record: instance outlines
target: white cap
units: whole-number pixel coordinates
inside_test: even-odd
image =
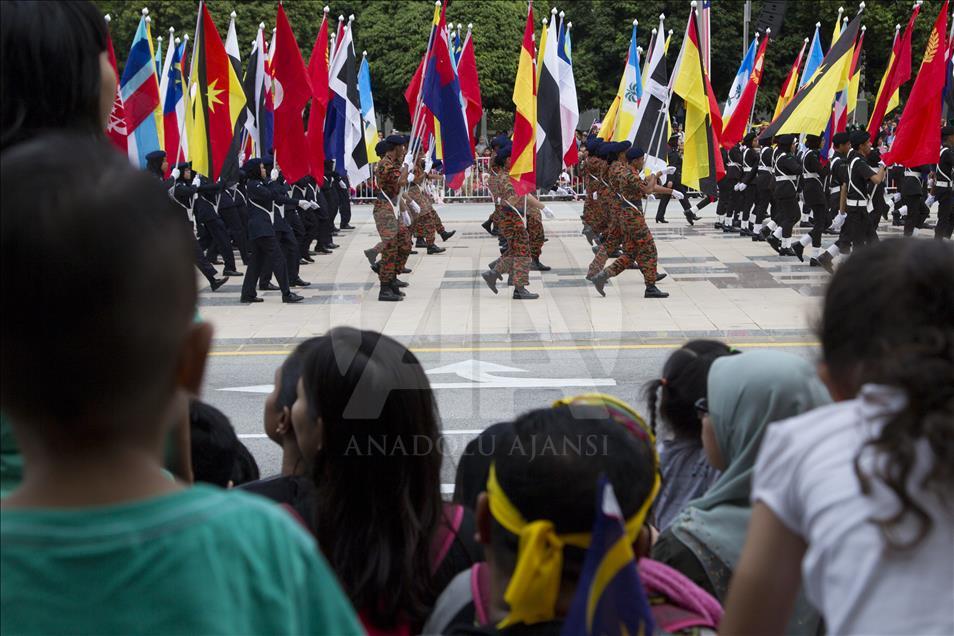
[[[367,55],[367,51],[366,50],[362,51],[363,58],[364,57],[368,56]]]
[[[235,11],[233,10],[230,14],[230,18],[232,18],[233,19],[237,17],[237,15]]]
[[[330,12],[330,8],[326,5],[323,9],[323,12],[326,14]]]
[[[111,20],[111,15],[109,14],[105,14],[104,17],[104,19],[108,24]]]
[[[634,27],[638,25],[638,19],[634,19],[632,23]]]
[[[141,11],[142,15],[144,16],[148,16],[149,12],[148,8],[143,8]]]
[[[565,12],[560,10],[559,15],[561,18],[565,17]]]

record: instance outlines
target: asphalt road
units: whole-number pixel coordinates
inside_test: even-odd
[[[554,346],[538,345],[523,347],[493,346],[452,350],[428,349],[415,352],[428,374],[437,395],[445,442],[450,455],[445,462],[442,478],[445,492],[451,492],[456,461],[468,441],[486,427],[496,422],[509,420],[528,410],[547,406],[560,397],[593,391],[610,393],[634,405],[641,413],[645,413],[645,402],[640,395],[644,384],[658,375],[669,353],[676,345],[654,344],[612,345],[562,343]],[[204,399],[220,409],[230,418],[240,437],[256,458],[263,477],[277,473],[280,466],[280,449],[263,435],[263,406],[277,367],[284,358],[281,354],[248,352],[244,354],[213,355],[208,364]],[[818,350],[811,345],[772,346],[813,360]]]

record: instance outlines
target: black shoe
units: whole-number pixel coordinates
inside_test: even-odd
[[[213,292],[218,290],[220,288],[226,283],[228,282],[228,278],[223,278],[219,279],[213,279],[210,283],[210,287]]]
[[[646,285],[644,296],[644,298],[667,298],[669,294],[660,290],[655,284],[650,285]]]
[[[804,245],[801,243],[793,243],[790,249],[798,259],[802,262],[804,262],[804,257],[803,259],[804,251]]]
[[[764,242],[765,240],[760,233],[753,233],[751,238],[753,242]]]
[[[313,260],[311,261],[301,258],[299,262],[299,265],[308,265],[310,261],[311,262],[315,262]]]
[[[402,300],[402,296],[397,293],[389,284],[382,283],[379,293],[378,300],[381,301],[393,302]]]
[[[599,250],[599,245],[593,245],[591,249],[594,254],[597,254]]]
[[[698,220],[698,218],[693,216],[692,214],[687,212],[685,215],[685,217],[690,226],[693,226],[695,220]]]
[[[491,235],[496,237],[499,236],[499,229],[495,226],[494,226],[491,231]]]
[[[489,264],[488,263],[488,268],[489,270],[494,271],[497,264],[498,264],[499,260],[500,259],[496,259]]]
[[[582,233],[587,240],[591,247],[596,239],[595,234],[592,229],[588,226],[584,225]]]
[[[332,242],[324,245],[323,247],[326,249],[332,250],[336,249],[340,247],[339,245]]]
[[[766,240],[771,236],[773,231],[766,226],[760,230],[758,234],[762,239]]]
[[[810,267],[821,267],[821,264],[817,258],[813,257],[809,260]]]
[[[833,230],[829,228],[823,231],[823,233],[827,235],[837,236],[841,235],[839,230]],[[898,225],[903,225],[903,223],[899,223]]]
[[[491,235],[494,235],[492,219],[488,219],[483,224],[482,222],[481,227]]]
[[[409,283],[400,280],[396,278],[392,279],[391,284],[394,287],[401,288],[408,287]]]
[[[243,276],[243,273],[235,270],[224,270],[222,274],[225,277],[239,277]]]
[[[714,228],[717,229],[722,229],[724,226],[722,222],[717,221],[717,222],[714,223]]]
[[[777,252],[781,256],[794,256],[796,255],[794,251],[791,247],[786,247],[788,248],[783,247]]]
[[[447,251],[446,249],[436,245],[432,244],[427,246],[427,254],[431,255],[434,254],[439,254]]]
[[[356,228],[355,227],[349,224],[342,224],[339,229],[342,230],[353,230]]]
[[[738,228],[730,224],[724,224],[722,229],[723,233],[733,233],[738,231]]]
[[[290,294],[283,296],[282,303],[295,303],[303,301],[304,299],[303,297],[293,292],[288,293]]]
[[[513,278],[513,274],[511,273],[510,275],[509,273],[505,283],[506,288],[507,287],[513,287],[514,285]]]
[[[542,264],[538,257],[537,259],[532,259],[529,269],[532,271],[550,271],[552,268],[549,266]]]
[[[259,303],[264,302],[264,299],[257,297],[253,297],[251,298],[242,298],[241,297],[240,302],[244,304]]]
[[[280,288],[272,283],[269,282],[264,285],[259,285],[258,289],[261,291],[278,291]]]
[[[302,280],[300,277],[290,283],[290,286],[295,287],[308,287],[312,283]]]
[[[399,272],[402,274],[408,274],[412,272],[412,269],[410,268],[405,267]]]
[[[316,251],[316,255],[324,255],[333,254],[332,250],[328,249],[324,247],[319,247]]]
[[[523,287],[515,287],[513,293],[513,299],[518,300],[530,300],[539,298],[539,294],[534,293],[530,291]]]
[[[608,256],[610,258],[619,258],[622,254],[621,250],[617,249],[611,252]]]
[[[739,229],[739,235],[742,237],[750,237],[754,235],[754,232],[750,229],[746,227]]]
[[[668,276],[668,274],[664,272],[662,273],[658,273],[657,271],[656,281],[658,282],[664,279]]]
[[[333,229],[331,233],[331,236],[339,236],[340,234],[339,230],[337,229]]]
[[[600,295],[604,297],[606,296],[604,288],[609,279],[608,275],[605,271],[601,271],[591,278],[591,281],[594,285],[597,291]]]
[[[663,218],[662,219],[658,218],[654,220],[658,223],[668,224],[669,222]]]
[[[480,274],[487,285],[491,290],[495,294],[499,293],[496,286],[496,281],[502,277],[493,270],[490,269]]]
[[[773,235],[770,235],[766,240],[772,248],[777,253],[781,255],[781,251],[782,249],[781,244],[781,240],[777,238]]]
[[[402,298],[406,297],[406,294],[401,290],[401,286],[397,284],[397,279],[393,279],[389,284],[390,288],[398,295]],[[406,282],[403,286],[407,286]]]
[[[372,248],[364,250],[364,254],[368,261],[373,267],[375,263],[377,256],[377,252]]]
[[[829,274],[834,274],[834,263],[833,258],[829,252],[825,251],[817,257],[817,261],[819,265],[825,269]]]
[[[446,231],[440,232],[440,237],[441,235],[442,241],[446,241],[448,240],[456,234],[456,230],[452,230],[450,231]]]
[[[703,218],[695,214],[692,214],[692,220],[697,221],[702,219]]]
[[[380,267],[380,263],[373,263],[371,266],[372,271],[376,273],[379,273]]]
[[[427,245],[423,237],[418,237],[415,243],[415,247],[419,248],[423,248],[427,247]]]
[[[223,263],[222,259],[217,257],[213,260],[214,259],[209,259],[210,264],[215,265],[222,265]]]
[[[312,255],[307,255],[309,256],[303,257],[303,260],[307,263],[315,263],[315,260],[310,256]]]
[[[802,228],[813,228],[813,223],[804,221],[799,223],[799,227]]]
[[[415,250],[411,250],[409,253],[409,254],[414,255],[419,254],[419,252]]]

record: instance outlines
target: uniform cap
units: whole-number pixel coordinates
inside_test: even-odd
[[[151,152],[150,152],[145,156],[146,160],[150,162],[163,160],[166,156],[165,151],[161,150],[156,150]]]
[[[641,158],[645,155],[645,151],[640,147],[633,146],[627,150],[626,155],[627,160],[635,160]]]
[[[868,132],[864,130],[856,130],[851,132],[849,136],[850,142],[853,147],[859,146],[870,140],[870,136]]]

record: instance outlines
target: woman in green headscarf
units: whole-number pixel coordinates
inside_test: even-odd
[[[830,396],[810,363],[792,354],[766,350],[749,352],[716,360],[708,373],[708,400],[697,405],[703,418],[703,440],[710,463],[723,472],[706,494],[692,501],[661,536],[653,549],[652,557],[680,571],[724,603],[730,579],[742,549],[751,512],[750,496],[753,470],[764,433],[770,423],[800,414],[830,402]],[[787,633],[815,634],[819,616],[801,598]]]

